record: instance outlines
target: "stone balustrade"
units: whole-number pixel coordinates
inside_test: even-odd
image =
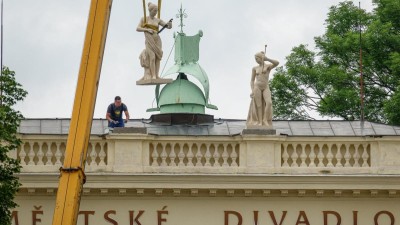
[[[162,137],[142,134],[138,135],[125,135],[112,134],[102,137],[92,135],[88,148],[85,171],[89,173],[107,172],[116,173],[204,173],[231,174],[235,173],[252,174],[314,174],[321,173],[344,174],[400,174],[400,164],[398,160],[400,156],[400,147],[396,144],[398,140],[393,140],[389,137],[299,137],[275,136],[236,136],[206,137]],[[24,135],[22,139],[23,143],[19,149],[11,153],[12,156],[18,158],[21,162],[23,173],[56,173],[62,165],[66,147],[66,135],[59,136],[53,135]]]
[[[194,142],[182,143],[155,142],[150,144],[150,165],[153,167],[221,167],[239,167],[239,162],[238,156],[239,152],[239,143],[192,143]]]
[[[310,143],[312,144],[304,143],[286,143],[282,145],[282,167],[329,167],[327,168],[335,167],[339,168],[346,167],[371,167],[370,154],[371,151],[370,144],[366,143]]]

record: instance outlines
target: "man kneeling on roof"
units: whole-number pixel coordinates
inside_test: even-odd
[[[108,121],[108,127],[112,128],[117,127],[124,127],[125,123],[129,122],[129,113],[127,107],[124,103],[121,102],[121,97],[116,95],[114,103],[112,103],[108,106],[107,111],[106,118]],[[124,121],[123,118],[122,112],[126,113],[125,114],[126,119]]]

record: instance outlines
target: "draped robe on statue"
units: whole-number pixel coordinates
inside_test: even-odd
[[[145,80],[158,78],[158,71],[159,65],[156,65],[156,63],[160,64],[159,63],[163,55],[161,37],[157,34],[158,26],[151,26],[151,29],[155,30],[153,34],[147,33],[149,32],[144,32],[145,38],[145,48],[142,52],[139,57],[141,66],[145,69],[144,75],[142,79]]]

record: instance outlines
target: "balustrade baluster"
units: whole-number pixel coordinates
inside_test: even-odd
[[[362,156],[363,162],[362,167],[369,167],[368,160],[369,159],[369,155],[367,151],[368,148],[368,144],[364,144],[362,145],[363,147],[363,152]]]
[[[61,143],[60,142],[56,142],[56,149],[57,147],[55,155],[56,160],[55,164],[56,166],[60,166],[62,165],[61,160],[62,154],[60,148]]]
[[[310,161],[309,167],[316,167],[315,160],[316,156],[315,151],[315,144],[311,144],[311,150],[309,155]]]
[[[42,148],[43,146],[43,142],[38,142],[38,149],[37,156],[38,160],[37,165],[44,165],[43,159],[44,157],[43,148]]]
[[[353,156],[355,163],[354,161],[354,166],[352,167],[360,167],[360,162],[359,164],[360,156],[359,152],[358,150],[360,145],[359,144],[355,144],[355,151]]]
[[[326,157],[328,161],[327,166],[328,167],[334,167],[333,162],[332,164],[333,156],[332,150],[333,144],[332,145],[331,143],[327,145],[328,149],[328,152]]]
[[[175,144],[171,144],[171,151],[169,155],[170,161],[171,161],[169,165],[169,166],[173,166],[174,167],[178,165],[175,162],[176,156],[175,149],[176,145],[178,145],[176,142]]]
[[[344,157],[345,159],[345,163],[344,167],[351,167],[350,161],[351,157],[350,152],[350,146],[349,144],[345,144],[346,148],[346,151]]]
[[[190,167],[194,167],[193,160],[194,156],[193,152],[193,148],[194,144],[192,142],[189,147],[188,145],[188,150],[187,157],[188,161],[187,166]]]
[[[30,143],[28,142],[26,142],[21,145],[21,149],[19,154],[19,158],[22,165],[26,165],[25,158],[27,155],[25,151],[25,146],[27,143],[30,147]]]
[[[292,144],[293,149],[293,153],[291,155],[292,161],[293,159],[291,166],[292,167],[299,167],[299,163],[298,165],[297,160],[299,157],[299,156],[297,152],[297,149],[298,145],[294,144]]]
[[[343,166],[342,162],[343,156],[341,152],[341,149],[343,145],[344,144],[336,144],[337,148],[337,152],[335,157],[336,157],[337,162],[336,167],[340,168],[344,167]]]
[[[179,151],[178,155],[179,161],[178,166],[183,167],[181,166],[185,166],[184,161],[185,155],[183,150],[184,144],[180,145],[179,146]]]
[[[208,167],[212,166],[211,165],[210,161],[211,157],[210,148],[210,144],[207,144],[206,147],[206,152],[205,156],[206,160],[205,166]]]
[[[200,143],[199,147],[196,143],[197,148],[196,159],[197,159],[196,166],[196,167],[200,167],[202,166],[202,162],[201,162],[203,157],[201,151],[201,146],[202,146]]]
[[[159,165],[157,160],[158,160],[159,155],[157,151],[157,145],[152,144],[153,148],[152,157],[152,161],[153,159],[151,166],[158,167]]]
[[[283,144],[283,152],[282,156],[283,162],[282,167],[289,167],[288,161],[289,157],[288,151],[287,150],[288,144]]]
[[[47,143],[48,149],[47,147],[47,151],[45,155],[46,155],[46,161],[45,165],[52,165],[52,158],[53,154],[51,149],[52,145],[52,143]]]
[[[88,165],[92,167],[97,165],[96,160],[97,156],[96,147],[96,143],[94,142],[92,142],[90,143],[91,149],[89,156],[90,158],[90,163],[87,162]]]
[[[236,146],[238,145],[231,145],[232,149],[231,155],[230,156],[232,160],[231,167],[238,167],[238,165],[236,161],[238,156],[237,152],[236,151]]]
[[[34,160],[35,155],[34,151],[33,147],[34,149],[34,144],[36,143],[32,142],[30,145],[30,149],[28,155],[29,160],[28,165],[35,165]]]
[[[222,167],[229,167],[228,160],[229,154],[228,156],[227,148],[227,144],[223,144],[223,149],[224,147],[222,155],[223,161]]]
[[[322,144],[320,147],[318,144],[318,152],[317,156],[318,160],[318,164],[317,167],[325,167],[324,162],[323,163],[324,158],[323,149],[324,145]]]
[[[306,161],[307,157],[306,150],[306,144],[301,144],[301,152],[300,156],[301,162],[300,167],[307,167]]]
[[[218,151],[218,149],[219,145],[217,144],[215,145],[214,146],[214,152],[213,156],[214,160],[214,165],[213,165],[214,167],[221,166],[220,161],[219,163],[220,155]]]
[[[99,156],[100,160],[99,162],[99,166],[105,166],[106,164],[105,159],[106,155],[105,148],[106,142],[102,142],[104,143],[99,143],[100,145],[100,149]]]
[[[157,149],[159,145],[163,146],[162,147],[161,156],[160,154],[161,160],[161,166],[164,167],[168,166],[167,161],[167,157],[168,157],[166,149],[167,144],[166,143],[162,143],[160,144],[160,142],[157,146]]]

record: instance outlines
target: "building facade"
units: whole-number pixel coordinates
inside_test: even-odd
[[[327,225],[366,225],[370,224],[389,225],[400,224],[400,127],[367,122],[362,124],[358,121],[273,121],[277,135],[243,134],[246,121],[218,119],[211,124],[199,125],[183,125],[155,124],[145,120],[130,120],[127,128],[108,133],[106,120],[94,120],[85,169],[86,177],[78,220],[78,225],[116,225],[178,225],[182,224],[203,225],[296,225],[300,224]],[[21,160],[22,171],[19,175],[22,185],[16,199],[19,206],[13,213],[13,225],[28,225],[51,224],[58,184],[59,169],[63,162],[70,119],[27,119],[22,122],[18,132],[24,144],[11,155]]]

